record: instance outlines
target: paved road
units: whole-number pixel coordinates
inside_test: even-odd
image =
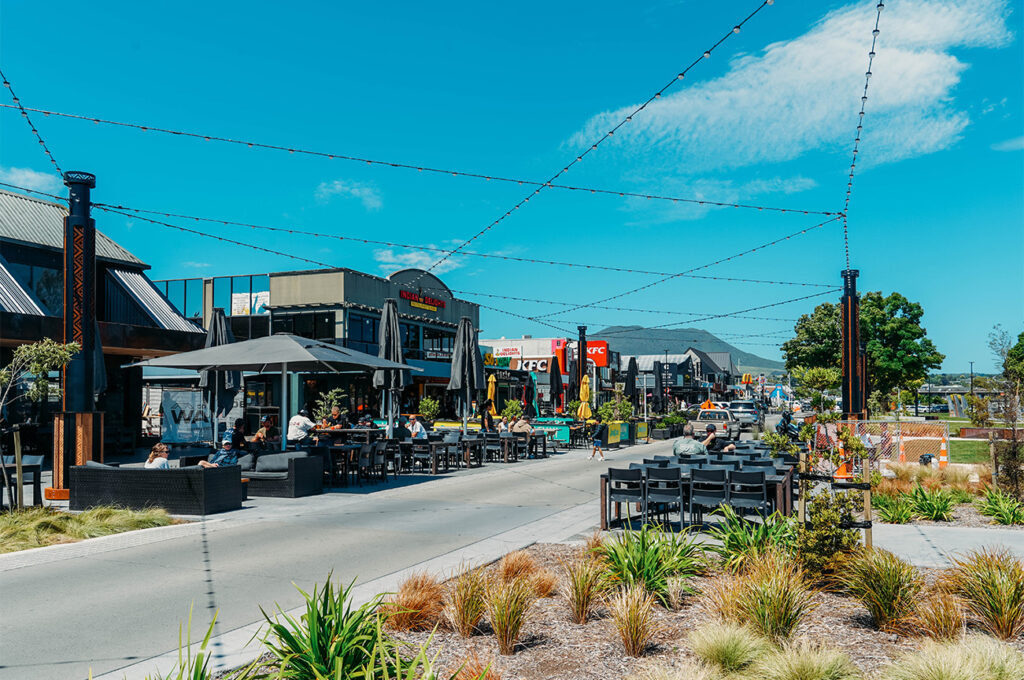
[[[367,580],[386,575],[523,525],[586,503],[592,505],[594,526],[597,522],[598,475],[607,465],[587,461],[582,450],[543,460],[459,472],[440,479],[414,475],[380,489],[333,493],[306,499],[257,499],[243,510],[184,527],[161,529],[1,557],[0,680],[85,678],[90,668],[96,676],[166,653],[176,646],[178,622],[186,618],[190,602],[195,602],[194,627],[205,628],[211,611],[219,610],[218,634],[261,620],[259,605],[271,610],[276,602],[289,610],[301,603],[292,583],[307,589],[333,571],[337,580]],[[656,443],[608,456],[628,463],[667,450],[669,443]]]

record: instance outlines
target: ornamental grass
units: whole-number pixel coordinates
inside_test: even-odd
[[[925,642],[918,651],[905,654],[882,672],[882,680],[1019,680],[1024,677],[1024,655],[1006,644],[984,636],[976,635],[955,643],[932,641]]]
[[[963,604],[957,596],[942,589],[937,589],[932,592],[917,605],[915,614],[911,617],[912,628],[933,639],[940,640],[954,640],[960,638],[965,632],[966,620]]]
[[[435,626],[441,618],[444,610],[444,588],[437,578],[424,572],[419,572],[413,574],[401,583],[397,592],[386,599],[381,608],[386,616],[385,623],[388,628],[399,631],[429,630]]]
[[[655,597],[640,585],[629,585],[621,588],[608,600],[611,617],[627,655],[633,657],[642,656],[660,629],[655,619],[654,613]]]
[[[859,680],[863,676],[846,654],[840,651],[816,645],[802,639],[799,643],[786,645],[780,649],[765,655],[751,668],[749,677],[761,680]]]
[[[859,601],[865,606],[879,630],[890,632],[901,630],[915,612],[916,603],[924,587],[924,579],[915,567],[889,552],[881,549],[863,549],[845,562],[845,569],[838,579],[850,595]]]
[[[772,650],[772,645],[750,628],[736,623],[710,623],[694,630],[688,636],[689,645],[695,656],[705,664],[726,673],[735,673],[746,669]]]
[[[953,559],[954,567],[947,573],[946,586],[962,599],[968,611],[980,620],[982,627],[997,637],[1008,640],[1024,633],[1024,563],[1005,549],[982,549],[969,553],[965,559]]]
[[[499,651],[503,656],[512,654],[536,598],[533,585],[525,578],[516,578],[508,581],[497,579],[491,581],[488,586],[484,601],[488,619],[494,632]]]
[[[486,578],[482,570],[464,567],[449,581],[444,600],[444,617],[452,629],[464,637],[470,637],[476,632],[485,610]]]
[[[538,569],[536,561],[530,554],[522,550],[517,550],[502,557],[497,566],[497,574],[500,579],[507,582],[519,579],[530,579]]]
[[[163,509],[132,510],[108,506],[100,506],[75,514],[48,508],[36,507],[10,512],[0,513],[0,553],[11,552],[138,530],[169,525],[177,522]]]
[[[571,620],[575,623],[583,625],[588,622],[594,607],[604,591],[606,582],[603,567],[596,561],[584,558],[563,565],[565,577],[565,594]]]
[[[465,658],[458,671],[450,680],[502,680],[502,676],[494,667],[493,661],[489,660],[485,661],[480,658],[475,650],[470,655]]]
[[[558,577],[552,572],[546,569],[540,568],[528,579],[534,588],[534,592],[537,598],[546,598],[554,595],[558,582]]]

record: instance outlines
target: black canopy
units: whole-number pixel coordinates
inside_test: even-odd
[[[553,413],[557,413],[561,398],[564,394],[564,390],[561,375],[561,370],[557,355],[552,360],[550,370],[550,397]]]

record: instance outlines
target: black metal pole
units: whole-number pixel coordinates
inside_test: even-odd
[[[859,300],[857,294],[856,281],[860,271],[851,269],[842,271],[844,287],[841,305],[842,316],[841,320],[843,340],[842,345],[842,389],[843,411],[846,418],[865,419],[865,402],[864,388],[865,382],[865,366],[861,360],[860,349]]]
[[[94,380],[95,344],[94,324],[96,320],[95,285],[95,223],[90,215],[91,201],[90,192],[95,186],[95,175],[82,172],[66,172],[64,178],[65,185],[69,188],[69,213],[65,220],[64,241],[64,343],[77,342],[82,348],[64,370],[63,410],[67,412],[88,412],[94,409],[93,384]]]

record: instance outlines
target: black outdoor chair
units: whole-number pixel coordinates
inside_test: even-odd
[[[683,526],[688,485],[683,482],[681,469],[677,467],[655,467],[647,469],[647,474],[645,487],[646,507],[648,512],[656,511],[659,516],[664,518],[663,525],[667,525],[669,513],[675,505],[678,509],[680,516],[680,527]]]
[[[448,432],[443,439],[444,446],[441,453],[447,458],[449,465],[458,468],[463,463],[462,454],[461,435],[457,433]]]
[[[660,460],[656,458],[654,459],[648,459],[646,457],[643,461],[643,465],[647,466],[656,467],[662,468],[667,466],[669,462],[669,459]]]
[[[742,463],[742,467],[754,467],[775,468],[775,462],[770,459],[759,458],[745,461]]]
[[[484,458],[489,462],[497,462],[502,460],[502,456],[501,439],[499,433],[486,433],[484,440]]]
[[[387,445],[386,440],[378,440],[373,443],[372,473],[377,477],[386,483],[387,479],[386,449]]]
[[[329,446],[322,445],[310,447],[307,451],[309,456],[319,458],[322,462],[325,481],[329,487],[333,486],[335,477],[334,471],[332,468],[332,458]]]
[[[629,510],[631,503],[641,503],[642,516],[646,517],[646,500],[643,485],[643,469],[631,469],[627,470],[608,468],[608,515],[611,516],[612,505],[618,511],[621,503],[627,503],[625,524],[631,524]]]
[[[23,479],[19,480],[16,475],[15,456],[3,456],[3,461],[11,487],[11,491],[16,495],[19,484],[32,486],[32,505],[43,506],[41,487],[41,468],[44,457],[43,455],[30,455],[22,453],[22,464],[26,466],[39,466],[39,471],[34,471],[23,470]],[[2,498],[4,490],[0,488],[0,505],[2,505]],[[10,502],[12,506],[16,503],[16,498],[11,498]],[[0,479],[0,485],[2,485],[2,479]]]
[[[428,439],[413,439],[412,442],[411,452],[413,469],[418,463],[422,472],[429,472],[432,468],[432,456],[430,444]]]
[[[385,450],[384,448],[385,460],[385,478],[388,472],[392,473],[396,480],[401,472],[403,463],[400,445],[397,439],[392,438],[384,440]]]
[[[723,463],[742,463],[748,459],[741,456],[736,456],[724,454],[719,454],[717,457],[717,461]]]
[[[738,470],[741,466],[740,462],[736,461],[723,462],[719,461],[715,461],[711,462],[703,463],[699,466],[703,470],[725,470],[729,471]]]
[[[373,475],[374,455],[374,444],[361,444],[359,451],[357,461],[354,471],[356,477],[356,481],[360,483],[364,479],[371,480]]]
[[[764,471],[738,471],[730,473],[729,480],[729,504],[741,512],[752,510],[756,511],[763,517],[770,513],[771,508]]]
[[[729,502],[729,488],[728,479],[729,471],[725,469],[703,469],[691,470],[689,497],[689,511],[691,523],[703,523],[703,508],[709,508],[713,509]]]
[[[514,445],[515,455],[517,460],[521,458],[525,459],[529,457],[530,451],[530,436],[526,433],[512,433]]]
[[[676,461],[674,456],[656,455],[652,457],[654,461],[662,461],[670,463],[676,462]]]

